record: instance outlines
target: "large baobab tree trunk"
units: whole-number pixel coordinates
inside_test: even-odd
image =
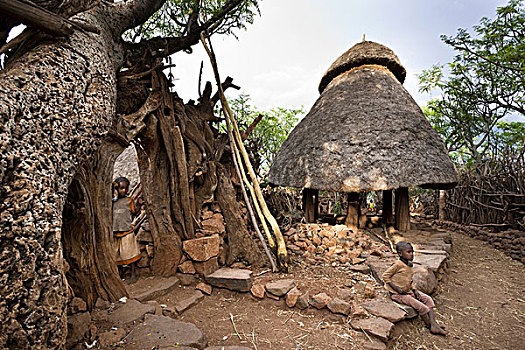
[[[130,20],[135,14],[125,3],[117,4],[102,3],[91,11],[81,14],[77,18],[100,28],[100,34],[77,31],[67,38],[50,40],[42,43],[11,62],[0,73],[0,271],[1,275],[0,294],[0,348],[58,348],[63,346],[66,333],[66,317],[67,283],[64,275],[61,233],[63,207],[69,186],[80,163],[94,154],[109,129],[115,115],[116,93],[116,73],[124,58],[119,34],[134,21]]]

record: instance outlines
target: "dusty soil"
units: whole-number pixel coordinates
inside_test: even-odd
[[[445,325],[450,334],[446,337],[430,335],[419,320],[405,321],[396,325],[393,334],[394,339],[391,343],[392,349],[525,349],[525,272],[524,265],[511,259],[483,242],[458,233],[453,233],[453,251],[450,257],[450,267],[447,280],[441,283],[438,291],[434,297],[437,307],[437,320]]]
[[[258,349],[361,349],[368,340],[363,334],[352,329],[348,323],[347,317],[332,314],[328,309],[316,310],[311,308],[306,310],[292,309],[287,307],[283,298],[278,301],[267,298],[259,301],[249,293],[237,293],[224,289],[214,288],[212,295],[208,296],[176,319],[193,323],[207,335],[210,345],[243,345]],[[269,280],[292,278],[296,280],[298,288],[302,290],[310,290],[310,296],[322,291],[334,297],[338,288],[343,288],[356,280],[363,280],[374,284],[378,289],[382,289],[371,276],[349,272],[342,267],[293,264],[291,268],[291,274],[282,275],[272,274],[265,274],[255,279],[255,283],[264,283]],[[169,307],[182,297],[193,292],[195,288],[191,287],[181,287],[158,300]],[[239,334],[235,333],[234,324]]]
[[[461,234],[453,233],[453,251],[450,257],[448,276],[440,284],[438,292],[433,296],[437,306],[437,318],[451,333],[446,337],[430,335],[418,318],[396,324],[389,348],[394,349],[525,349],[525,293],[524,266],[484,243]],[[249,293],[237,293],[224,289],[214,288],[213,293],[176,318],[183,321],[192,322],[206,334],[210,345],[243,345],[256,349],[362,349],[369,341],[365,335],[351,328],[346,317],[335,315],[326,310],[288,308],[283,299],[278,301],[269,299],[257,300]],[[260,283],[285,278],[295,279],[299,288],[310,291],[310,295],[320,292],[325,292],[333,297],[339,288],[345,288],[360,280],[373,284],[377,293],[384,293],[383,289],[371,276],[349,271],[343,266],[329,264],[313,265],[306,264],[295,258],[291,265],[290,274],[282,275],[267,273],[255,278],[255,282]],[[156,301],[173,309],[176,302],[194,293],[194,286],[185,287],[181,286]],[[357,295],[357,302],[365,299]],[[262,271],[254,271],[255,276]]]

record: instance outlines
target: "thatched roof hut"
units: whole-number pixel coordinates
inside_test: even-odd
[[[269,175],[269,182],[282,186],[342,192],[357,192],[395,189],[416,186],[439,189],[452,188],[457,180],[457,174],[441,140],[424,116],[420,108],[402,85],[406,72],[396,55],[388,47],[369,41],[365,41],[355,45],[336,60],[324,75],[319,86],[320,96],[310,111],[291,133],[274,159]]]

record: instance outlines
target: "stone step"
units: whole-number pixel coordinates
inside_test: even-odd
[[[98,321],[106,321],[115,326],[120,326],[141,320],[145,317],[146,314],[155,314],[155,306],[153,305],[140,303],[138,300],[128,299],[126,303],[119,303],[120,305],[114,310],[98,310],[93,313],[93,320]]]
[[[222,268],[209,275],[205,276],[205,280],[212,286],[226,288],[232,290],[238,291],[245,292],[249,291],[252,285],[252,276],[251,278],[252,271],[245,269]]]
[[[178,286],[180,281],[177,277],[162,278],[158,277],[150,278],[139,279],[136,283],[128,285],[126,287],[131,299],[135,299],[142,302],[156,299],[168,293],[174,289]]]
[[[205,348],[207,344],[207,339],[203,332],[193,324],[185,322],[181,322],[165,316],[146,315],[144,322],[134,327],[126,338],[126,342],[125,349],[130,350],[137,350],[157,348],[159,349],[168,348],[184,349],[185,347],[198,349],[201,350]]]

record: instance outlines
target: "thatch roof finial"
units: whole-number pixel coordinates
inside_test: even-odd
[[[364,33],[362,38],[362,42],[365,42],[366,41],[365,36],[367,34]]]

